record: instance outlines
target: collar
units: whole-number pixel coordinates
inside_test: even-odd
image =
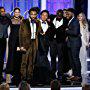
[[[69,20],[68,25],[69,25],[74,18],[74,16]]]
[[[40,22],[43,24],[47,24],[47,21],[42,21],[40,18]]]

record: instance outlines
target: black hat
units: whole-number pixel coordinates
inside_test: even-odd
[[[36,11],[37,13],[37,15],[40,11],[41,10],[37,7],[32,7],[29,11],[28,13],[30,14],[31,11]]]

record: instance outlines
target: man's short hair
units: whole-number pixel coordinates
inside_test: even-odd
[[[6,9],[4,7],[0,6],[0,9]]]
[[[42,15],[42,13],[46,12],[48,15],[49,17],[49,11],[48,10],[45,10],[41,11],[40,15]]]
[[[21,83],[19,85],[19,90],[30,90],[30,85],[25,81],[21,81]]]
[[[68,8],[67,11],[72,12],[74,14],[76,14],[76,10],[73,8]]]
[[[57,12],[58,13],[62,13],[63,15],[63,10],[62,9],[58,9]]]
[[[61,85],[59,81],[57,80],[53,80],[53,82],[52,80],[50,84],[51,86],[51,90],[60,90]]]

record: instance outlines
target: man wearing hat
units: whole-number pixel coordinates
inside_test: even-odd
[[[21,51],[23,51],[22,57],[21,70],[21,79],[24,79],[30,82],[32,78],[33,74],[34,65],[35,61],[36,53],[38,46],[38,33],[41,32],[40,22],[37,18],[38,12],[39,14],[39,9],[36,7],[34,7],[30,9],[29,12],[29,17],[28,19],[24,19],[21,24],[19,33],[20,35],[20,43]]]
[[[73,8],[69,8],[67,11],[67,18],[69,21],[67,29],[66,27],[67,41],[68,51],[69,57],[71,68],[73,72],[71,77],[68,79],[72,80],[77,81],[81,80],[81,65],[79,57],[79,53],[81,45],[81,41],[80,26],[78,21],[75,17],[75,13],[76,13],[74,9]]]

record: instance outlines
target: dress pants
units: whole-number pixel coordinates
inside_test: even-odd
[[[57,76],[58,74],[58,79],[62,80],[63,70],[62,71],[63,65],[63,43],[57,43],[57,42],[54,38],[54,40],[50,42],[50,49],[51,63],[51,78],[54,79],[56,78],[56,75],[55,74],[58,69],[58,71]],[[58,55],[58,62],[56,62],[56,58]]]
[[[4,59],[6,47],[6,38],[0,38],[0,81],[1,83],[3,69],[4,63]]]
[[[73,75],[76,76],[81,77],[81,65],[79,57],[80,47],[69,47],[68,50],[69,58],[71,67],[73,71]]]

